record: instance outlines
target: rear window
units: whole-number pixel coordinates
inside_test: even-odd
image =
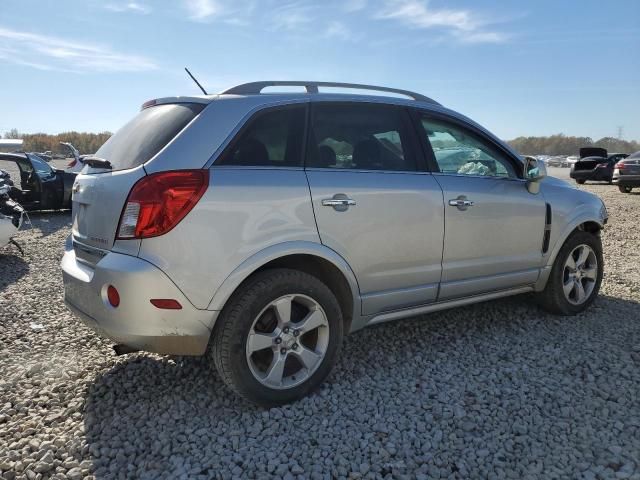
[[[95,156],[110,161],[113,171],[133,168],[143,164],[154,156],[176,136],[183,128],[201,112],[205,105],[201,104],[165,104],[144,109],[135,117],[119,130],[96,152]]]
[[[260,112],[254,117],[240,135],[238,139],[224,155],[217,161],[215,165],[252,166],[292,167],[302,166],[302,144],[305,119],[305,107],[297,105],[276,108]]]

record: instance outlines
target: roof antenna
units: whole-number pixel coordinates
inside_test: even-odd
[[[191,78],[197,85],[202,91],[205,94],[203,95],[208,95],[208,93],[206,91],[198,81],[191,73],[187,67],[185,67],[185,70],[187,73]]]

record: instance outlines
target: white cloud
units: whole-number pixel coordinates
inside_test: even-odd
[[[87,72],[129,72],[153,70],[157,67],[154,62],[145,57],[120,53],[116,52],[105,46],[90,45],[85,42],[65,40],[55,37],[12,30],[0,26],[0,53],[6,61],[35,68],[49,70],[72,71],[80,73]]]
[[[190,19],[198,21],[206,21],[221,14],[223,10],[217,0],[185,0],[185,6],[189,14]]]
[[[367,0],[345,0],[343,6],[344,11],[349,12],[354,12],[362,10],[367,6]]]
[[[506,41],[510,38],[509,35],[499,32],[494,32],[490,31],[486,32],[479,31],[481,32],[466,32],[462,34],[458,33],[454,35],[459,39],[460,42],[472,44],[473,43],[502,43]]]
[[[276,30],[296,30],[303,26],[310,24],[314,19],[312,12],[314,7],[303,1],[295,1],[293,2],[284,3],[274,8],[271,13],[271,25]]]
[[[353,37],[351,30],[343,23],[338,21],[330,21],[325,32],[325,37],[330,38],[335,38],[341,40],[351,40]]]
[[[431,8],[427,0],[385,0],[382,9],[374,16],[379,19],[395,20],[414,28],[426,29],[439,28],[449,32],[455,38],[464,43],[497,43],[505,41],[508,37],[501,33],[484,30],[488,22],[470,10],[441,8]]]
[[[151,13],[152,9],[151,7],[145,4],[133,1],[129,2],[117,3],[109,3],[104,5],[104,8],[111,11],[119,13],[129,12],[142,14],[145,15]]]
[[[242,28],[249,27],[298,35],[302,34],[311,38],[359,41],[367,36],[368,26],[363,24],[378,20],[392,21],[414,29],[434,29],[440,34],[440,41],[454,41],[460,44],[491,43],[500,43],[506,41],[510,36],[490,28],[489,25],[499,23],[493,17],[490,21],[472,9],[434,7],[429,0],[333,0],[327,6],[312,0],[220,0],[182,0],[182,4],[189,12],[188,18],[193,21],[202,22],[220,22]],[[354,21],[358,28],[352,28]],[[375,39],[380,40],[374,33]]]

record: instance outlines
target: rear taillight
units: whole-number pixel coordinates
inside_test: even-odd
[[[208,187],[209,170],[178,170],[158,173],[143,177],[133,187],[128,197],[119,222],[117,239],[143,239],[163,235],[172,229],[184,218],[200,199]]]
[[[616,169],[617,169],[621,170],[625,168],[625,164],[623,163],[616,163],[614,167]]]
[[[77,160],[75,159],[73,160],[67,164],[67,168],[72,168],[76,166],[77,162]]]

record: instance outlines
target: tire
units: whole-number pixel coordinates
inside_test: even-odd
[[[623,193],[631,193],[632,191],[632,187],[626,186],[618,186],[620,192]]]
[[[578,314],[588,308],[597,296],[601,285],[604,267],[601,242],[600,237],[594,234],[582,231],[577,231],[570,235],[560,250],[555,260],[545,289],[537,295],[539,302],[544,309],[552,313],[565,316]],[[581,281],[583,286],[587,284],[587,288],[583,287],[585,292],[591,288],[586,298],[581,303],[575,304],[576,291],[572,290],[569,294],[574,296],[573,301],[566,297],[563,286],[571,284],[566,275],[570,270],[565,271],[567,262],[571,254],[575,255],[576,250],[581,246],[587,246],[592,250],[597,264],[592,286],[589,278],[583,277]]]
[[[586,181],[584,180],[576,180],[576,183],[580,185],[585,184]]]
[[[230,298],[217,321],[208,354],[225,384],[245,399],[264,407],[278,406],[300,399],[318,387],[329,374],[338,356],[343,338],[343,316],[337,299],[328,287],[314,276],[296,270],[284,269],[272,269],[258,273],[243,284]],[[302,318],[310,318],[313,311],[315,323],[323,324],[304,333]],[[304,356],[311,367],[305,369],[301,360]],[[324,356],[309,354],[323,352]],[[283,371],[276,369],[281,364]],[[256,351],[249,352],[255,345]],[[310,359],[315,359],[313,366]]]

